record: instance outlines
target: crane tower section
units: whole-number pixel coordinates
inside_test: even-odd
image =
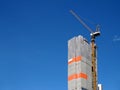
[[[70,12],[82,25],[90,32],[91,32],[90,36],[91,34],[91,46],[92,52],[91,50],[92,54],[91,52],[92,66],[92,86],[93,90],[97,90],[97,70],[96,57],[96,51],[95,38],[100,35],[100,28],[98,24],[96,27],[96,31],[94,31],[85,23],[84,22],[74,11],[70,10]]]
[[[80,35],[76,37],[74,37],[68,41],[68,90],[93,90],[92,87],[92,67],[91,46],[84,37]]]

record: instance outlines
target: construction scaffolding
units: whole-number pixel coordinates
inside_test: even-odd
[[[91,51],[91,46],[87,41],[87,40],[80,35],[78,36],[73,38],[68,41],[68,90],[93,90],[92,85],[92,59],[91,55],[92,53],[91,54],[92,49]]]

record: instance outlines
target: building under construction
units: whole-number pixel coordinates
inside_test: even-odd
[[[94,31],[85,23],[84,22],[74,11],[70,10],[70,13],[85,27],[91,34],[90,33],[91,39],[91,43],[88,43],[86,39],[81,36],[78,36],[73,38],[68,41],[68,90],[102,90],[102,86],[97,84],[98,83],[97,76],[97,64],[96,49],[95,38],[100,35],[100,30],[99,30],[100,28],[98,24],[96,27],[96,31]]]
[[[68,43],[68,90],[93,90],[92,87],[92,68],[91,53],[91,46],[87,41],[86,39],[81,36],[77,36],[79,37],[75,37],[69,40]]]
[[[68,41],[68,90],[94,90],[93,80],[92,73],[93,72],[92,67],[92,59],[91,55],[92,53],[91,44],[89,44],[85,38],[82,38],[84,37],[80,35],[76,37],[74,37]],[[102,90],[102,86],[101,84],[99,84],[95,86],[98,86],[96,90]],[[96,73],[97,71],[97,66],[96,67]],[[97,63],[95,64],[97,65]]]

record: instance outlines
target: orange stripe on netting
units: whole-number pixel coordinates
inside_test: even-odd
[[[77,62],[82,60],[82,56],[77,56],[79,57],[75,57],[69,60],[68,63],[69,64],[74,63],[72,62]]]
[[[88,78],[87,74],[83,73],[80,73],[79,76],[79,78],[82,78],[87,79]]]
[[[80,74],[75,74],[71,75],[68,77],[68,81],[70,81],[74,79],[83,78],[87,80],[88,78],[87,74],[83,73],[78,73]]]
[[[68,81],[72,80],[77,78],[77,74],[74,74],[68,77]]]

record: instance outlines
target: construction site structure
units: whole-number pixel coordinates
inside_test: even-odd
[[[83,22],[83,21],[74,11],[70,10],[70,13],[83,25],[89,32],[90,30],[91,35],[90,33],[91,37],[91,61],[92,65],[91,70],[92,68],[91,72],[92,70],[92,89],[89,88],[88,90],[97,90],[98,89],[97,82],[97,68],[96,59],[97,61],[96,56],[96,49],[95,38],[100,35],[99,26],[98,24],[96,27],[96,31],[95,32],[87,25],[85,25],[87,24]],[[80,46],[79,45],[79,47],[80,47]],[[84,90],[84,89],[83,88],[83,90]]]
[[[98,84],[98,90],[104,90],[102,88],[102,84]]]
[[[68,41],[68,90],[93,90],[92,87],[92,67],[91,52],[91,44],[89,44],[85,38],[82,37],[84,36],[79,35],[81,36],[74,37]]]

